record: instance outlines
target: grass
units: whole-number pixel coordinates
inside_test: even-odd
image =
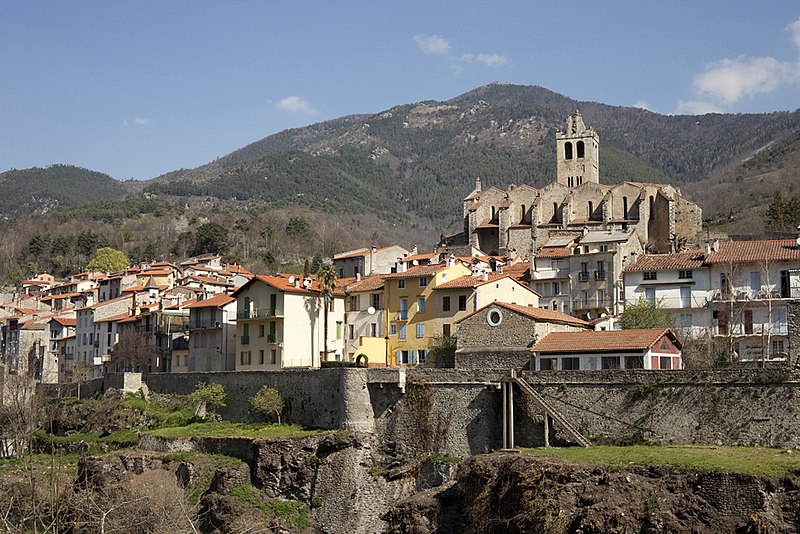
[[[170,407],[164,407],[152,402],[148,402],[139,395],[129,394],[124,396],[120,403],[121,406],[145,412],[152,422],[149,426],[154,428],[180,426],[184,426],[196,420],[194,409],[188,406],[186,402],[178,403],[174,406]]]
[[[524,455],[560,458],[574,462],[606,466],[613,468],[624,468],[636,466],[657,466],[692,472],[725,472],[772,476],[784,476],[800,470],[800,452],[769,448],[692,445],[658,446],[634,445],[630,446],[594,446],[587,448],[576,447],[523,449]]]
[[[317,430],[307,430],[298,425],[247,423],[234,423],[222,421],[223,422],[212,422],[192,423],[185,426],[163,428],[147,431],[147,434],[159,437],[168,438],[213,437],[232,437],[271,440],[302,437],[326,432]]]
[[[298,528],[307,528],[311,523],[308,514],[308,506],[300,501],[280,499],[268,499],[265,494],[251,485],[244,484],[234,487],[231,491],[232,495],[263,511],[272,513],[277,518],[281,525]],[[321,499],[319,502],[321,506]]]

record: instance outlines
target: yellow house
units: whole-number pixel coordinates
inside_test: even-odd
[[[471,269],[462,262],[452,260],[445,263],[410,266],[405,263],[398,263],[398,272],[384,275],[385,309],[386,332],[388,332],[387,355],[390,365],[414,365],[427,362],[429,344],[436,336],[442,334],[441,327],[436,328],[439,311],[434,304],[434,289],[439,285],[462,277],[471,273]]]
[[[257,275],[231,294],[237,301],[236,370],[278,369],[288,367],[320,367],[320,361],[341,360],[344,347],[344,293],[338,288],[331,302],[328,315],[328,354],[324,354],[324,308],[319,285],[316,280],[295,275],[284,275],[268,276]]]

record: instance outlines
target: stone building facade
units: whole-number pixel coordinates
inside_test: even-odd
[[[586,127],[578,111],[567,118],[565,129],[556,134],[557,181],[539,189],[528,185],[510,186],[506,190],[495,187],[482,188],[480,178],[476,179],[475,189],[464,199],[463,210],[464,232],[443,238],[442,245],[454,249],[477,249],[489,255],[529,257],[552,237],[578,236],[587,228],[591,231],[634,232],[648,252],[665,253],[680,250],[687,244],[694,244],[701,230],[702,214],[700,207],[682,196],[681,192],[671,185],[631,182],[609,185],[600,183],[599,160],[599,135],[591,128]]]

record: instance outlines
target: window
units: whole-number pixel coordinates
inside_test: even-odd
[[[416,326],[416,337],[418,338],[422,338],[425,336],[425,332],[424,323],[418,323]]]
[[[753,311],[749,309],[745,310],[744,311],[743,323],[744,329],[744,334],[753,334]]]
[[[442,299],[442,311],[450,311],[450,296],[443,296]]]
[[[380,293],[373,293],[372,296],[372,307],[376,309],[376,310],[381,308],[380,303]]]
[[[428,283],[428,281],[427,277],[420,277],[419,280],[419,286],[420,288],[427,287]]]
[[[276,322],[272,320],[269,324],[269,336],[267,341],[270,343],[274,343],[277,341],[276,338]]]
[[[686,286],[682,286],[680,289],[680,308],[691,308],[691,287]]]
[[[448,323],[446,323],[442,325],[442,335],[448,338],[451,334],[451,325]]]
[[[497,309],[491,309],[487,315],[487,323],[491,326],[497,326],[501,324],[503,317],[501,311]]]
[[[393,335],[397,335],[397,324],[395,323],[390,323],[390,335],[395,336]]]
[[[265,352],[262,348],[260,351],[259,349],[259,362],[262,366],[265,362]]]
[[[402,339],[406,339],[406,329],[407,325],[405,324],[400,324],[399,327],[399,338]]]
[[[417,304],[418,312],[421,313],[425,312],[425,299],[422,297],[418,297],[417,300]]]
[[[678,273],[678,278],[681,279],[692,279],[693,277],[693,271],[691,270],[679,270]]]
[[[250,365],[251,362],[250,351],[241,351],[240,354],[240,364],[243,365]]]
[[[357,295],[355,295],[350,297],[349,301],[349,305],[350,311],[359,311],[360,307],[359,305],[360,303],[360,297]]]
[[[201,336],[201,347],[206,347],[207,345],[207,343],[206,332],[202,332],[200,338]]]
[[[343,332],[342,331],[343,327],[343,323],[341,321],[337,321],[336,324],[336,339],[342,339]]]
[[[418,352],[418,362],[419,364],[423,364],[427,363],[428,359],[428,350],[426,349],[420,349]]]
[[[643,280],[657,280],[657,272],[655,271],[644,271],[643,274]]]
[[[784,344],[784,340],[772,340],[772,354],[777,354],[786,352],[785,351]]]
[[[275,349],[271,349],[271,363],[273,364],[277,364],[277,350]]]
[[[577,158],[581,159],[584,158],[585,150],[585,145],[583,141],[578,141],[576,144]]]
[[[265,337],[265,326],[264,324],[260,324],[259,327],[259,337],[261,338]]]
[[[665,369],[667,370],[672,369],[672,358],[670,357],[659,357],[659,369]]]
[[[627,356],[624,358],[625,364],[625,369],[644,369],[644,360],[643,356]]]
[[[604,307],[605,305],[605,291],[602,289],[598,289],[597,292],[597,306],[600,307]]]
[[[560,283],[558,282],[552,282],[552,293],[551,293],[553,296],[561,294],[560,289]]]
[[[557,369],[557,364],[558,360],[555,358],[540,358],[539,362],[540,370],[546,371],[555,370]]]
[[[458,307],[459,311],[465,311],[467,308],[467,296],[465,295],[460,295],[458,298]]]
[[[655,306],[656,304],[656,292],[655,288],[645,288],[645,298],[651,305]]]
[[[371,323],[370,326],[370,337],[377,337],[377,323]]]
[[[408,299],[400,299],[400,303],[398,315],[399,320],[408,320]]]
[[[398,350],[397,353],[397,363],[400,364],[408,364],[410,363],[409,352],[408,350]]]
[[[348,339],[352,340],[355,339],[354,325],[350,324],[352,325],[348,325],[348,331],[349,329],[348,335]]]
[[[684,328],[689,328],[691,327],[693,322],[692,318],[692,314],[681,314],[680,317],[680,326]]]
[[[241,343],[244,344],[249,344],[249,324],[245,323],[243,326],[243,331],[241,339]]]
[[[561,359],[562,366],[562,370],[580,370],[580,357],[566,357]]]
[[[564,146],[564,159],[569,160],[573,159],[573,147],[571,142],[566,142]]]
[[[620,358],[616,356],[603,356],[601,359],[601,368],[605,370],[608,369],[620,369]]]
[[[397,282],[397,288],[400,289],[404,289],[405,287],[405,279],[398,279]]]
[[[749,272],[750,286],[750,298],[757,298],[761,290],[761,275],[759,271]]]

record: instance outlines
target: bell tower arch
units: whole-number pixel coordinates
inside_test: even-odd
[[[567,116],[565,130],[556,132],[557,174],[556,182],[569,187],[576,187],[584,183],[599,183],[599,136],[594,129],[586,127],[579,111]]]

